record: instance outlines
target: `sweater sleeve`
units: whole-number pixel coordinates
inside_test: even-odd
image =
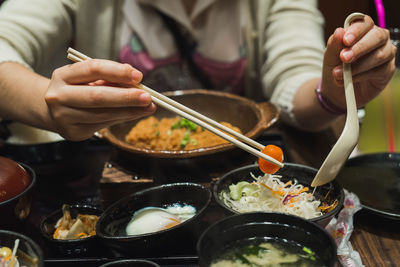
[[[317,7],[316,0],[277,0],[270,6],[269,13],[265,17],[264,39],[265,41],[262,45],[263,54],[265,58],[262,68],[262,81],[264,93],[271,101],[281,108],[282,112],[282,119],[288,122],[296,124],[295,119],[292,113],[293,103],[294,96],[301,85],[307,81],[313,78],[321,77],[324,48],[323,29],[323,18]]]
[[[0,63],[5,62],[16,62],[24,65],[32,69],[35,69],[43,65],[61,47],[71,40],[73,29],[73,18],[77,5],[76,0],[32,0],[28,1],[24,0],[9,0],[4,2],[0,9]]]

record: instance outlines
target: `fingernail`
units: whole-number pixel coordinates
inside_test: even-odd
[[[150,113],[151,113],[155,112],[156,108],[155,104],[153,103],[150,104],[150,105],[146,107],[146,111]]]
[[[151,102],[151,95],[149,93],[145,92],[143,93],[139,96],[139,100],[143,103],[147,103]]]
[[[132,76],[133,80],[137,82],[138,84],[142,79],[143,75],[140,71],[134,70],[132,72]]]
[[[355,39],[355,36],[354,35],[349,33],[348,35],[347,33],[344,37],[345,41],[346,39],[347,45],[351,45]]]
[[[346,50],[348,51],[344,51],[343,54],[342,54],[345,59],[345,60],[349,62],[353,59],[354,55],[352,51],[353,50]]]
[[[333,73],[335,78],[339,80],[341,80],[343,76],[343,71],[341,67],[337,67],[333,69]]]

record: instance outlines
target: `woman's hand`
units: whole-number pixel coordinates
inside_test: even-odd
[[[344,94],[343,69],[342,63],[351,63],[353,80],[355,90],[355,94],[358,107],[362,107],[380,93],[385,87],[390,80],[395,70],[395,61],[396,47],[391,43],[389,31],[374,25],[373,21],[369,16],[365,16],[363,20],[354,21],[346,30],[339,28],[331,35],[328,41],[324,56],[323,69],[323,74],[321,87],[323,96],[330,100],[336,106],[343,109],[346,107]]]
[[[151,114],[156,110],[156,106],[151,100],[151,96],[143,90],[133,87],[142,80],[142,74],[129,65],[106,60],[96,59],[92,59],[59,68],[54,71],[47,91],[45,95],[45,99],[52,122],[56,131],[67,139],[76,141],[86,139],[91,137],[95,131],[114,124],[139,118]]]

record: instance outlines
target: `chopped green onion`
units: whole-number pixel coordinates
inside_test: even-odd
[[[314,255],[315,255],[315,252],[314,252],[310,249],[306,247],[302,247],[304,248],[302,250],[308,254],[306,255],[310,260],[315,261],[316,259]]]
[[[196,139],[191,139],[190,141],[195,147],[198,143]]]
[[[183,148],[189,143],[190,139],[190,132],[188,131],[186,131],[184,136],[183,139],[182,139],[180,144],[181,148]]]
[[[306,247],[302,247],[304,248],[302,250],[307,253],[309,254],[313,254],[313,251],[310,249]]]
[[[155,133],[155,134],[157,137],[160,136],[160,131],[157,130]]]
[[[198,125],[184,118],[181,118],[180,120],[171,126],[171,130],[185,128],[191,131],[195,131],[197,129]]]

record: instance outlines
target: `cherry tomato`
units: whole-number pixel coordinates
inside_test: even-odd
[[[273,145],[267,145],[260,151],[263,153],[281,162],[283,162],[284,157],[283,156],[283,152],[281,148],[277,146]],[[264,173],[270,174],[274,174],[276,172],[280,169],[280,167],[261,158],[259,158],[258,161],[260,170]]]

